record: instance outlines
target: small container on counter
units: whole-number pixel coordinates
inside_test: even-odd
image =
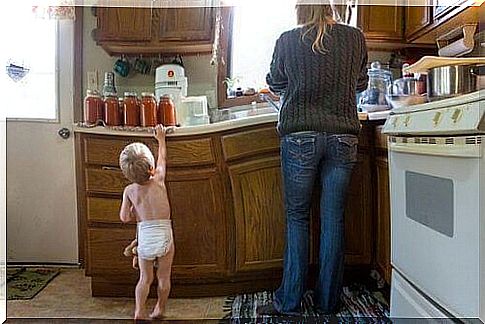
[[[142,98],[140,108],[140,122],[141,126],[146,127],[152,127],[156,126],[157,122],[157,103],[153,94],[153,93],[142,92]]]
[[[122,110],[123,122],[124,126],[140,126],[140,114],[138,101],[136,93],[130,92],[125,92],[124,95]]]
[[[104,110],[105,124],[108,126],[120,126],[121,124],[121,117],[118,98],[117,98],[116,94],[112,93],[106,93],[106,95],[104,99]]]
[[[176,126],[176,119],[175,106],[170,96],[161,96],[160,99],[158,107],[158,122],[164,125],[165,126]]]
[[[120,126],[123,125],[123,99],[125,98],[121,97],[117,97],[118,99],[119,114],[120,118]]]
[[[84,100],[84,122],[89,125],[95,124],[100,120],[104,120],[103,106],[104,106],[102,98],[96,90],[87,90],[87,94]]]

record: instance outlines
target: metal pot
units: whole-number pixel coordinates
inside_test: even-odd
[[[482,86],[479,81],[479,76],[484,75],[485,65],[452,65],[448,66],[445,66],[433,68],[428,71],[427,78],[427,89],[428,97],[430,101],[442,99],[456,96],[480,90]]]

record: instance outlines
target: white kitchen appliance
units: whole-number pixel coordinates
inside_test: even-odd
[[[165,64],[160,66],[156,69],[155,84],[155,94],[157,103],[162,95],[167,95],[171,96],[176,109],[176,113],[178,116],[181,105],[182,98],[187,96],[187,92],[188,84],[184,69],[181,65],[177,64]],[[181,111],[181,115],[183,114]]]
[[[391,299],[391,317],[397,318],[436,317],[477,318],[485,322],[485,89],[470,94],[434,102],[394,109],[385,123],[384,132],[388,136],[391,201],[391,262],[392,266]]]
[[[177,110],[177,119],[182,126],[186,126],[203,125],[210,123],[210,119],[208,113],[207,96],[192,96],[188,97],[182,98],[181,106],[180,110]]]

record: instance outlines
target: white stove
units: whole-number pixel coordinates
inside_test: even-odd
[[[388,134],[391,205],[391,261],[393,269],[391,288],[391,318],[433,318],[437,317],[474,318],[485,321],[485,90],[477,92],[454,98],[393,110],[384,127],[384,133]]]

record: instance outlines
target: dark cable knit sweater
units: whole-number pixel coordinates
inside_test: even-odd
[[[297,28],[282,34],[276,43],[270,70],[267,76],[267,82],[272,91],[282,96],[282,105],[279,115],[278,130],[281,135],[303,131],[313,131],[343,134],[358,134],[360,129],[356,104],[356,93],[366,89],[368,80],[366,65],[367,61],[367,51],[364,36],[360,30],[343,24],[336,24],[327,29],[323,43],[326,50],[324,54],[314,53],[311,47],[316,31],[311,32],[302,40],[303,28]]]

